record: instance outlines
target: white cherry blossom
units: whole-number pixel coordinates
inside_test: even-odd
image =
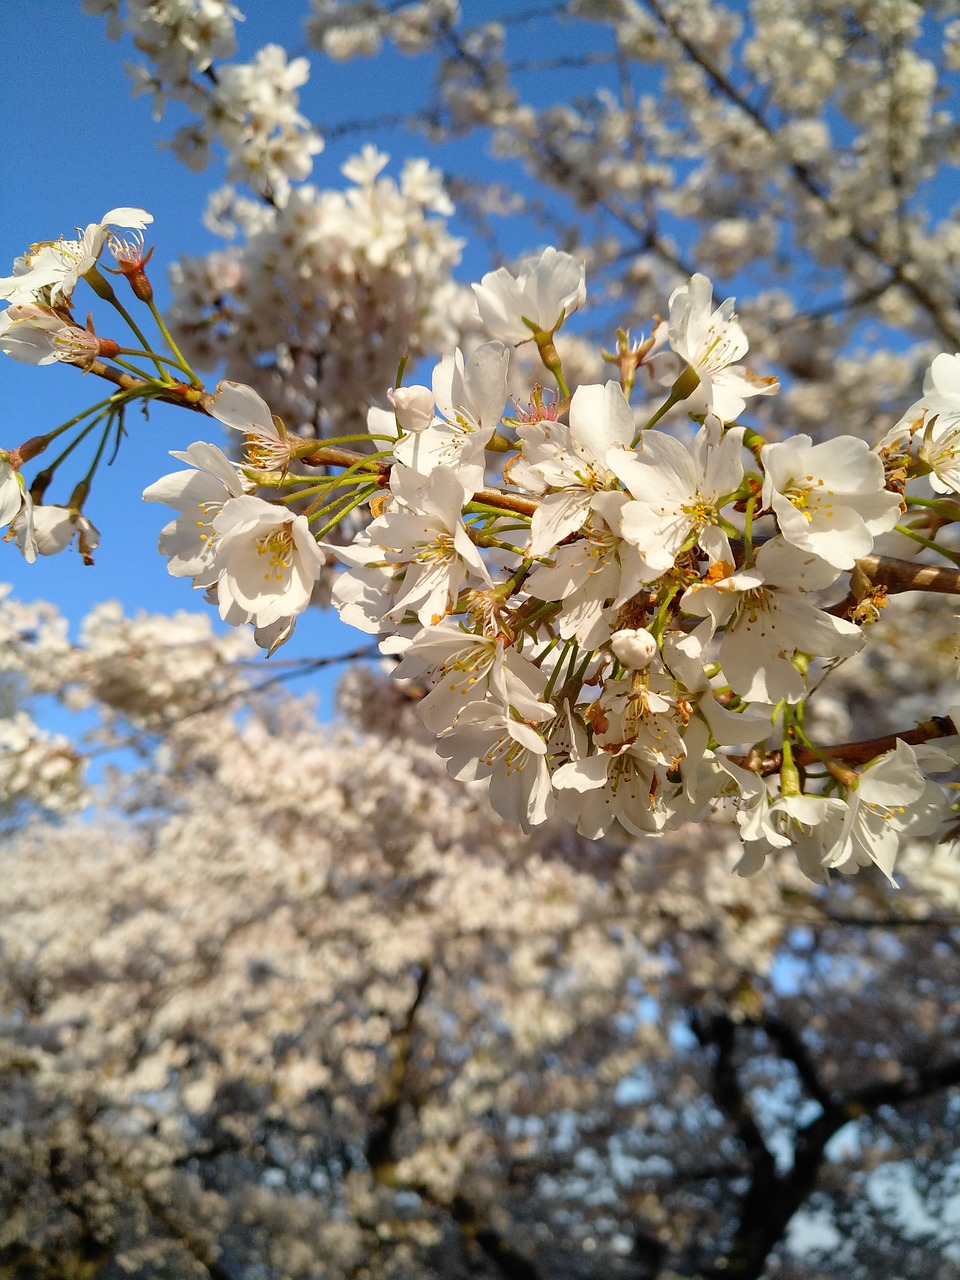
[[[204,406],[209,414],[225,425],[244,434],[247,438],[247,453],[255,466],[285,468],[291,459],[298,438],[289,436],[282,424],[278,426],[267,404],[254,389],[246,385],[230,381],[220,381],[215,393],[205,399]]]
[[[609,638],[612,629],[605,613],[605,606],[617,602],[621,596],[633,594],[644,575],[644,566],[630,545],[624,542],[607,521],[612,517],[614,522],[623,502],[623,495],[610,493],[607,520],[597,517],[584,526],[581,536],[564,545],[557,546],[551,556],[552,563],[538,565],[528,579],[528,589],[538,599],[562,601],[563,605],[557,624],[559,634],[565,638],[574,637],[587,649],[596,648]]]
[[[553,420],[519,424],[516,431],[521,441],[522,456],[510,467],[509,479],[528,490],[542,495],[532,520],[529,555],[542,557],[585,522],[595,494],[617,487],[617,477],[607,461],[611,448],[629,449],[635,432],[634,416],[619,384],[613,381],[601,385],[581,385],[573,394],[569,414],[569,428]]]
[[[668,331],[670,347],[694,369],[700,379],[699,393],[707,408],[726,423],[735,419],[744,411],[746,399],[754,396],[775,394],[779,389],[776,378],[757,378],[736,363],[748,350],[748,340],[736,316],[733,299],[726,299],[719,308],[713,309],[712,286],[707,277],[698,273],[686,284],[676,289],[670,297]]]
[[[18,466],[14,465],[9,454],[0,448],[0,527],[10,524],[11,528],[6,536],[7,540],[15,536],[27,563],[33,563],[36,559],[38,550],[33,521],[34,503]],[[18,522],[15,531],[12,522]]]
[[[548,246],[537,259],[526,261],[515,275],[504,267],[483,276],[480,284],[473,285],[481,320],[492,335],[514,345],[531,340],[537,332],[551,333],[585,301],[585,265],[568,254]]]
[[[960,354],[941,353],[934,358],[924,378],[922,398],[914,403],[880,442],[881,446],[893,444],[909,434],[919,437],[918,457],[932,469],[929,479],[932,488],[939,493],[960,493]]]
[[[49,300],[50,304],[68,303],[79,279],[93,268],[110,234],[109,227],[114,226],[140,230],[153,221],[152,215],[141,209],[123,207],[110,210],[96,223],[89,223],[78,240],[59,240],[36,245],[16,262],[13,276],[0,279],[0,296],[15,304]]]
[[[901,513],[901,499],[884,488],[884,464],[863,440],[842,435],[815,445],[806,434],[762,447],[761,460],[764,470],[762,501],[775,512],[780,533],[787,541],[822,558],[838,569],[851,569],[857,559],[871,552],[875,536],[893,529]]]
[[[827,879],[825,861],[828,851],[838,837],[848,810],[844,801],[836,797],[801,794],[786,794],[776,798],[763,821],[763,829],[753,838],[745,836],[745,850],[735,869],[740,875],[750,875],[759,870],[768,854],[784,847],[783,839],[792,850],[803,873],[811,880],[822,883]]]
[[[850,791],[841,831],[824,856],[824,866],[849,874],[859,867],[874,863],[891,882],[902,835],[908,831],[916,835],[932,834],[938,824],[942,807],[939,787],[921,774],[914,749],[899,739],[894,749],[886,753],[864,770],[856,787]],[[928,801],[924,811],[920,803],[925,796]]]
[[[829,658],[849,657],[863,646],[864,636],[854,624],[824,612],[806,594],[831,585],[839,572],[820,558],[802,552],[778,537],[761,546],[753,566],[731,571],[724,579],[692,585],[684,594],[681,605],[688,612],[706,618],[706,636],[725,628],[718,655],[723,672],[734,691],[749,701],[775,704],[782,699],[795,703],[805,695],[805,679],[792,661],[796,651]]]
[[[0,449],[0,526],[7,525],[19,512],[25,500],[26,488],[18,466],[15,466],[7,452]]]
[[[465,496],[484,487],[485,449],[500,422],[507,396],[508,351],[501,342],[491,342],[481,346],[465,361],[460,350],[446,357],[435,367],[433,378],[433,398],[438,412],[427,426],[423,427],[421,415],[426,403],[421,397],[416,402],[415,431],[401,438],[394,451],[395,456],[408,467],[426,476],[441,466],[459,477]]]
[[[546,759],[547,742],[536,728],[505,713],[498,704],[489,701],[468,703],[460,712],[455,726],[440,736],[437,745],[438,755],[447,760],[448,773],[461,780],[482,782],[488,787],[490,802],[498,813],[526,833],[549,818],[553,808],[553,796]]]
[[[434,408],[434,397],[432,389],[419,385],[390,388],[387,394],[400,427],[405,432],[415,434],[424,430],[432,423]]]
[[[689,449],[674,437],[651,429],[643,434],[637,451],[614,448],[608,454],[609,465],[625,484],[633,500],[626,503],[620,513],[623,538],[635,546],[654,577],[670,569],[681,550],[697,541],[711,562],[732,559],[728,538],[719,525],[723,501],[736,492],[743,478],[742,451],[743,428],[733,428],[719,438],[714,424],[705,424]]]
[[[582,834],[595,839],[605,834],[616,821],[633,834],[649,834],[662,830],[671,816],[664,799],[666,769],[676,768],[686,755],[674,699],[650,689],[636,690],[620,681],[608,683],[606,693],[591,711],[596,749],[592,755],[582,755],[560,766],[552,776],[561,810]]]
[[[80,555],[86,564],[93,564],[92,553],[97,549],[100,539],[99,530],[80,512],[64,506],[33,504],[28,517],[26,506],[22,508],[10,526],[19,546],[24,550],[33,542],[38,554],[45,556],[55,555],[66,549],[76,537]]]
[[[610,638],[610,647],[616,657],[628,670],[645,670],[659,653],[655,637],[645,628],[625,628],[616,631]]]
[[[422,630],[410,641],[395,638],[381,643],[381,650],[387,653],[402,653],[402,659],[393,674],[399,679],[418,677],[429,671],[435,679],[434,687],[418,705],[418,713],[426,727],[437,733],[454,725],[466,703],[490,698],[507,713],[512,708],[523,720],[537,722],[553,718],[554,706],[540,700],[546,688],[548,678],[542,671],[502,638],[469,632],[449,621],[442,621]]]
[[[52,309],[36,303],[24,303],[10,306],[0,314],[0,350],[12,358],[23,363],[42,366],[56,362],[71,362],[83,364],[97,357],[100,351],[100,343],[94,334],[67,321]]]
[[[214,518],[213,527],[217,540],[214,552],[217,593],[221,614],[226,619],[232,608],[240,609],[257,628],[269,628],[280,620],[294,617],[307,607],[326,558],[311,532],[306,518],[252,495],[241,495],[227,500]]]
[[[244,495],[250,487],[233,463],[215,445],[196,441],[184,451],[172,451],[171,456],[188,463],[191,469],[168,474],[150,485],[142,494],[145,501],[163,502],[181,513],[162,530],[159,539],[159,554],[169,557],[168,570],[171,575],[192,578],[195,586],[204,588],[215,584],[218,574],[214,553],[216,538],[214,521],[226,500]]]
[[[387,615],[399,621],[411,609],[425,626],[441,619],[454,604],[461,589],[471,580],[490,586],[491,578],[482,556],[470,538],[461,514],[465,494],[456,472],[440,466],[425,476],[405,468],[394,468],[390,485],[401,505],[373,521],[368,528],[369,541],[356,557],[336,553],[349,562],[362,557],[364,565],[390,565],[398,582],[386,607]]]

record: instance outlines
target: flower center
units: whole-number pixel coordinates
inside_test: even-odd
[[[256,540],[257,556],[267,556],[267,569],[263,576],[266,582],[273,581],[282,582],[289,572],[293,559],[293,538],[287,525],[271,530]]]
[[[455,553],[453,536],[444,531],[439,531],[431,541],[419,543],[416,558],[417,563],[426,564],[435,563],[446,564],[453,560]]]

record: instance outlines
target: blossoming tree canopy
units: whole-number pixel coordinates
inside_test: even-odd
[[[442,356],[428,385],[398,385],[368,416],[367,431],[318,439],[289,430],[252,387],[224,380],[210,393],[187,362],[154,304],[141,232],[152,220],[142,209],[113,209],[76,239],[35,246],[2,282],[1,348],[18,361],[75,364],[114,386],[90,411],[3,453],[0,514],[27,559],[64,550],[74,538],[88,560],[98,541],[86,509],[98,465],[134,404],[162,401],[218,420],[242,441],[238,459],[204,439],[173,455],[186,467],[151,482],[143,494],[177,513],[159,537],[171,574],[189,579],[232,625],[252,624],[257,643],[271,653],[287,639],[311,602],[330,599],[346,622],[378,638],[383,652],[399,660],[397,676],[427,682],[421,713],[452,776],[482,785],[496,811],[525,832],[557,812],[589,838],[619,827],[636,836],[664,832],[720,806],[730,806],[742,840],[741,874],[756,872],[768,854],[790,845],[811,878],[874,863],[891,878],[901,836],[944,834],[952,819],[950,793],[932,778],[953,771],[960,746],[947,715],[885,739],[837,745],[817,738],[805,710],[832,668],[861,650],[889,592],[925,586],[955,591],[957,573],[884,555],[878,540],[953,554],[936,536],[960,512],[955,454],[960,355],[937,356],[920,399],[876,447],[842,433],[816,444],[804,433],[770,441],[738,420],[755,398],[775,395],[778,383],[743,366],[749,344],[730,299],[716,306],[710,281],[696,274],[667,299],[667,317],[638,342],[621,330],[607,360],[617,377],[569,390],[555,336],[567,318],[587,301],[583,264],[551,248],[513,272],[497,269],[473,288],[490,340]],[[127,328],[132,346],[99,336],[75,314],[74,295],[82,280]],[[553,388],[534,383],[512,407],[507,404],[514,351],[534,347]],[[59,505],[46,499],[86,437],[98,441],[89,468]],[[152,343],[107,278],[122,273],[160,332]],[[28,483],[23,468],[54,456]]]

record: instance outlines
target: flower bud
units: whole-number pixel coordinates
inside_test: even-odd
[[[651,633],[643,627],[635,629],[622,629],[613,634],[610,641],[612,651],[625,668],[635,670],[642,670],[648,667],[657,653],[658,649],[657,641]]]
[[[410,433],[417,433],[424,430],[431,424],[434,414],[434,398],[431,389],[424,386],[410,386],[391,389],[387,393],[402,431]]]

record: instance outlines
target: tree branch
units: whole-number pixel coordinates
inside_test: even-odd
[[[703,1046],[714,1045],[718,1051],[713,1071],[713,1095],[744,1147],[750,1170],[750,1184],[740,1203],[738,1223],[732,1244],[704,1275],[711,1280],[761,1280],[769,1254],[785,1235],[790,1223],[815,1188],[828,1143],[844,1125],[883,1106],[896,1107],[960,1084],[960,1059],[932,1067],[915,1068],[898,1081],[878,1081],[857,1089],[844,1098],[832,1098],[820,1083],[810,1054],[795,1030],[778,1018],[760,1018],[756,1023],[779,1048],[784,1059],[792,1063],[809,1092],[821,1108],[821,1115],[795,1134],[793,1167],[780,1175],[761,1135],[736,1074],[733,1056],[736,1025],[723,1013],[694,1028]]]

